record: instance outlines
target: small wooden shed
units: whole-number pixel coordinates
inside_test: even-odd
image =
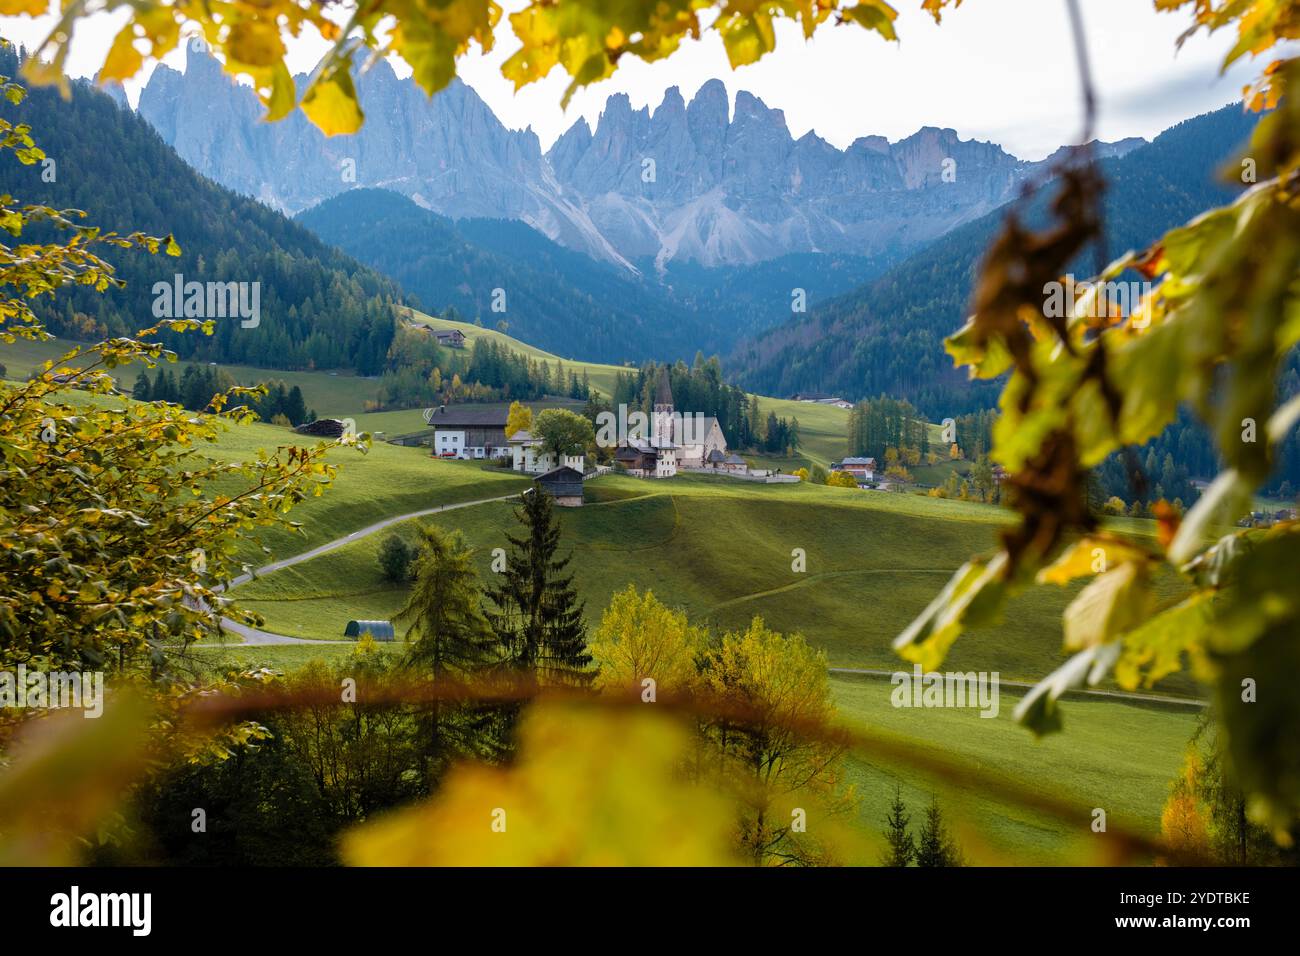
[[[390,621],[367,620],[353,620],[348,622],[344,635],[358,641],[362,634],[369,633],[375,641],[390,642],[395,641],[395,630],[393,625]]]
[[[538,477],[534,482],[537,487],[554,498],[556,505],[564,507],[580,507],[584,500],[583,474],[572,467],[564,466],[550,471]]]

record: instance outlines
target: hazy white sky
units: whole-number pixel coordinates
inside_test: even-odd
[[[811,129],[840,148],[862,135],[881,134],[894,141],[924,126],[953,127],[964,137],[995,141],[1022,158],[1037,159],[1079,136],[1080,116],[1077,75],[1064,0],[967,0],[960,9],[946,13],[940,27],[919,10],[919,0],[894,0],[900,44],[890,43],[857,27],[825,27],[807,44],[793,24],[780,29],[776,52],[754,65],[732,72],[716,35],[686,44],[674,57],[651,66],[628,58],[611,79],[577,94],[566,113],[558,105],[568,79],[559,71],[516,94],[498,67],[518,46],[507,26],[492,54],[475,54],[462,61],[461,74],[510,128],[533,127],[546,147],[582,114],[594,125],[609,94],[627,92],[635,107],[659,105],[666,88],[677,85],[688,100],[707,79],[722,78],[732,95],[745,88],[784,113],[795,137]],[[1135,135],[1149,138],[1178,121],[1235,100],[1258,65],[1245,64],[1220,77],[1219,64],[1233,37],[1198,35],[1177,52],[1174,43],[1189,21],[1186,13],[1157,14],[1152,0],[1084,0],[1083,9],[1102,103],[1098,134],[1107,141]],[[75,75],[93,75],[125,13],[85,23],[78,33],[69,65]],[[0,17],[0,33],[32,47],[49,30],[50,17],[37,21]],[[291,69],[308,72],[326,47],[323,40],[302,40],[291,49]],[[184,53],[177,51],[167,62],[183,70]],[[523,8],[523,0],[504,0],[507,11]],[[134,101],[139,82],[127,86]]]

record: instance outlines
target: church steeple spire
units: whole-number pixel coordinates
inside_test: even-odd
[[[674,403],[670,384],[668,370],[666,366],[661,369],[656,391],[654,405],[656,410],[663,408],[671,411]]]

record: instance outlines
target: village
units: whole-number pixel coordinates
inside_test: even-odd
[[[717,417],[677,410],[666,369],[656,384],[651,415],[621,407],[615,412],[601,412],[597,417],[595,446],[608,451],[607,463],[591,462],[583,453],[555,455],[540,436],[527,428],[510,429],[509,409],[501,405],[443,405],[425,411],[426,430],[390,439],[395,443],[426,445],[437,458],[491,462],[534,477],[538,485],[552,494],[561,506],[579,506],[582,502],[582,482],[613,471],[633,477],[661,480],[684,474],[718,475],[738,480],[763,483],[798,483],[801,476],[755,466],[730,448]],[[850,457],[834,463],[833,470],[852,477],[860,487],[871,487],[875,479],[875,459]]]

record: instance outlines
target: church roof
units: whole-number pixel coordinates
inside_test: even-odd
[[[716,416],[703,416],[697,421],[692,414],[687,413],[673,419],[673,436],[675,441],[684,444],[702,444],[708,436],[717,420]]]
[[[668,371],[666,367],[661,370],[659,380],[657,385],[654,404],[657,406],[673,406],[673,398],[670,385]]]

